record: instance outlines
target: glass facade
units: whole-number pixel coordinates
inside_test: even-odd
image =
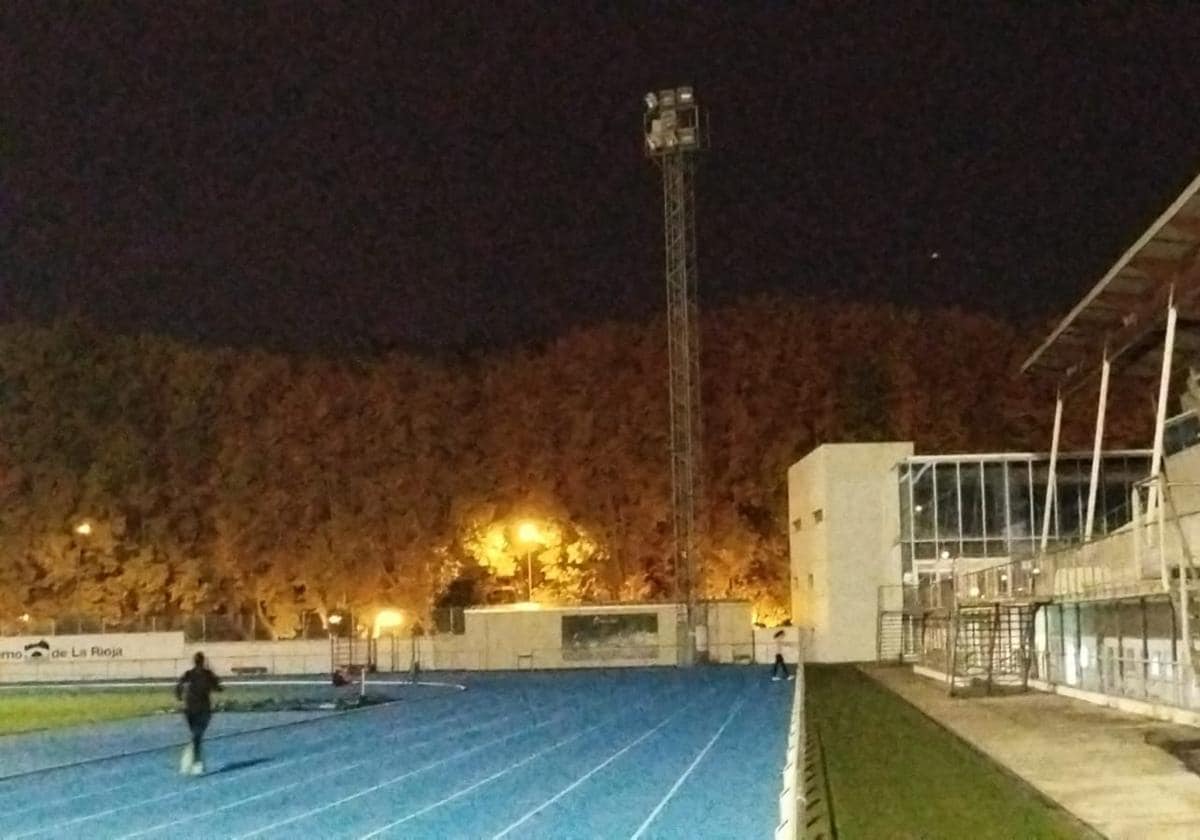
[[[1032,555],[1039,548],[1049,472],[1049,455],[990,454],[967,456],[913,457],[899,464],[900,538],[905,571],[926,568],[939,556],[1000,559]],[[1082,541],[1085,528],[1091,461],[1091,453],[1060,455],[1056,466],[1055,499],[1051,507],[1048,549]],[[1150,453],[1136,451],[1110,453],[1102,456],[1096,502],[1094,537],[1103,535],[1129,521],[1131,485],[1149,475]]]

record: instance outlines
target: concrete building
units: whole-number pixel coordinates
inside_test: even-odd
[[[1200,182],[1198,177],[1128,249],[1026,360],[1021,370],[1047,385],[1047,449],[1043,453],[914,454],[899,443],[820,447],[789,470],[789,508],[793,606],[797,622],[812,628],[811,660],[902,659],[945,681],[950,693],[1033,687],[1174,720],[1200,723],[1200,688],[1194,663],[1200,651],[1200,325]],[[1106,411],[1116,399],[1151,404],[1142,450],[1104,451]],[[1095,434],[1091,452],[1063,454],[1058,447],[1064,401],[1095,400]],[[878,498],[873,514],[861,510]]]
[[[790,575],[793,622],[810,629],[806,658],[811,662],[833,662],[875,659],[876,652],[876,597],[880,586],[900,584],[902,572],[898,539],[899,505],[895,482],[896,464],[912,454],[911,442],[868,445],[824,445],[788,470]]]

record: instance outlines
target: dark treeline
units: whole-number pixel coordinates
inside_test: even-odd
[[[273,634],[290,635],[305,610],[323,614],[338,605],[396,605],[422,613],[439,598],[480,599],[506,588],[523,598],[527,555],[532,553],[537,598],[584,601],[668,596],[671,590],[665,339],[663,324],[609,324],[573,332],[536,351],[459,364],[399,353],[369,359],[331,359],[194,347],[164,337],[112,335],[77,320],[45,325],[9,324],[0,333],[0,616],[86,614],[113,620],[210,612],[253,617]],[[703,339],[706,458],[704,576],[706,595],[747,597],[777,615],[787,598],[786,466],[826,441],[912,439],[925,452],[1046,447],[1051,410],[1045,391],[1013,373],[1028,336],[997,320],[953,311],[929,312],[774,298],[748,301],[705,314]],[[1110,444],[1146,444],[1151,420],[1113,407]],[[1065,439],[1078,447],[1090,441],[1087,412],[1074,412]],[[526,518],[540,523],[537,544],[521,544],[515,525]]]

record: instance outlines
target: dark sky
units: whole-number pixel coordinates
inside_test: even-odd
[[[650,88],[691,82],[710,113],[712,144],[698,186],[702,300],[709,304],[759,290],[963,305],[1021,318],[1059,312],[1075,300],[1200,168],[1200,11],[1124,12],[1063,8],[986,14],[949,3],[926,15],[909,3],[812,5],[786,12],[783,5],[653,3],[654,13],[582,13],[583,2],[285,4],[12,2],[0,14],[0,318],[43,317],[75,308],[118,330],[155,329],[208,341],[318,350],[388,342],[434,349],[536,340],[597,319],[643,317],[662,308],[660,182],[641,152],[641,95]]]

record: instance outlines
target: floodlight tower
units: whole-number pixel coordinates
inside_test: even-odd
[[[706,146],[705,127],[691,87],[684,86],[648,93],[645,97],[644,134],[646,154],[660,166],[663,178],[664,227],[669,366],[670,435],[675,590],[676,600],[687,603],[686,628],[687,638],[683,646],[683,664],[693,664],[696,644],[696,593],[699,533],[696,515],[702,491],[701,463],[701,405],[699,363],[699,332],[694,194],[695,156]]]

